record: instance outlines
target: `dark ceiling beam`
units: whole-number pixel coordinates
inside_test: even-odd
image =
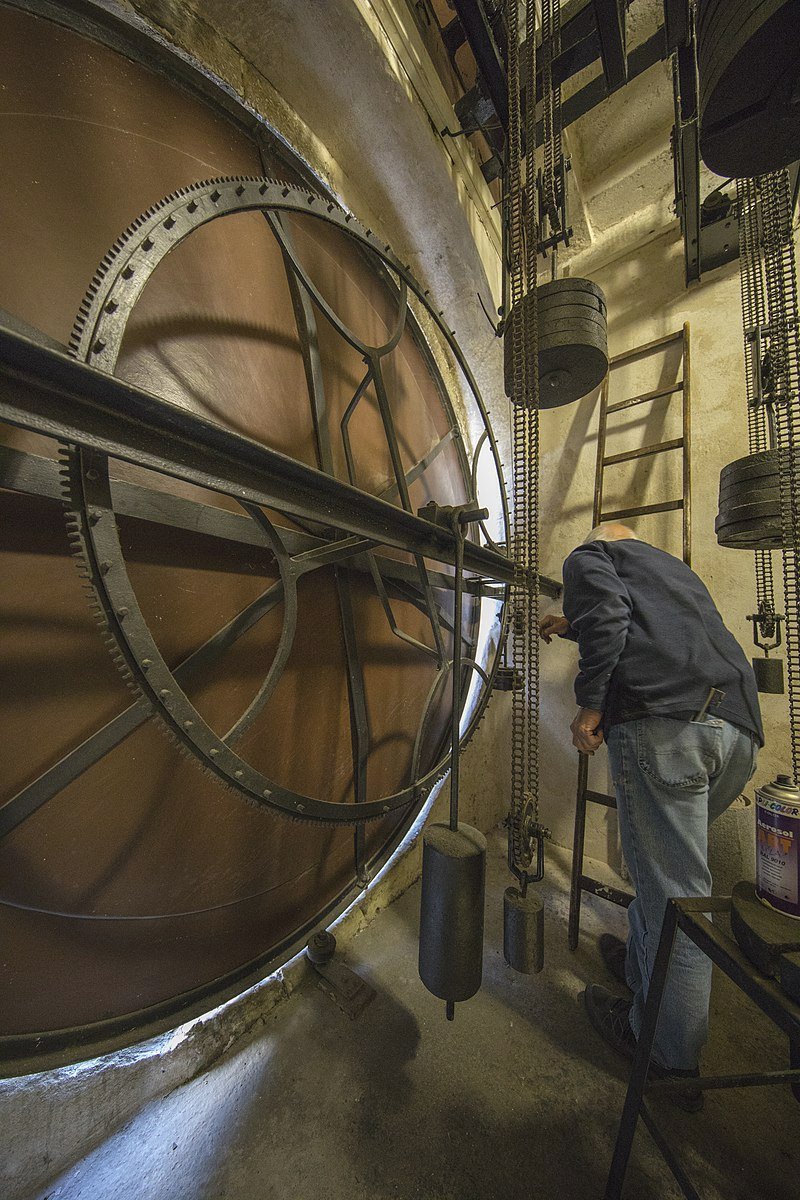
[[[593,0],[599,38],[603,70],[608,93],[613,93],[626,83],[628,78],[626,44],[626,22],[625,9],[621,0]]]
[[[506,73],[488,20],[479,0],[453,0],[455,10],[473,54],[488,95],[503,129],[508,130],[508,106]]]
[[[667,53],[672,53],[681,45],[686,45],[690,37],[690,23],[689,4],[688,0],[664,0],[664,27]]]
[[[601,75],[562,101],[562,128],[567,127],[588,113],[609,96],[605,75]],[[664,32],[663,27],[643,43],[630,52],[627,59],[627,78],[629,82],[666,57]],[[542,123],[537,121],[537,144],[542,144]]]

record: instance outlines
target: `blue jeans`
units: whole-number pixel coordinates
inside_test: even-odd
[[[606,739],[616,795],[622,847],[636,895],[628,910],[629,924],[626,975],[634,996],[629,1023],[638,1037],[667,901],[671,898],[710,896],[712,883],[707,861],[708,825],[734,801],[754,772],[758,745],[748,734],[718,717],[695,722],[649,717],[612,726]],[[707,1034],[712,962],[681,932],[677,934],[654,1045],[654,1059],[670,1069],[696,1069]]]

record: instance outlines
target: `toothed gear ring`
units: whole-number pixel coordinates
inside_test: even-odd
[[[273,551],[280,571],[284,600],[284,625],[272,665],[250,706],[224,735],[217,734],[193,704],[163,656],[141,610],[128,573],[114,510],[108,457],[96,451],[68,446],[62,448],[62,472],[69,538],[90,586],[90,599],[105,632],[117,665],[182,751],[189,754],[222,782],[258,805],[278,809],[296,819],[340,823],[377,819],[417,802],[448,769],[448,757],[441,759],[426,775],[390,796],[353,805],[301,795],[270,780],[237,752],[236,741],[262,709],[277,684],[292,645],[296,618],[296,586],[300,572],[285,550],[279,531],[262,508],[241,504],[260,530],[266,547]],[[408,274],[371,232],[362,230],[350,214],[321,198],[263,178],[238,177],[195,184],[166,198],[137,219],[116,242],[101,263],[78,313],[70,344],[71,354],[108,373],[114,372],[130,314],[152,274],[167,253],[203,224],[232,213],[261,211],[280,234],[279,213],[312,213],[345,231],[384,261],[400,279],[401,302],[404,306]],[[386,348],[398,344],[396,330]],[[416,296],[431,310],[411,280]]]

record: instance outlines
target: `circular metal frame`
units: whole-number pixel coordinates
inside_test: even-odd
[[[278,563],[285,602],[284,628],[272,666],[248,710],[225,735],[217,734],[200,714],[165,661],[141,611],[127,571],[115,515],[107,458],[100,453],[67,447],[64,471],[70,540],[85,567],[99,606],[97,613],[112,639],[115,660],[175,741],[223,783],[259,805],[266,804],[297,819],[347,823],[378,819],[419,800],[448,769],[449,752],[424,775],[388,797],[353,804],[319,800],[276,784],[237,753],[234,744],[272,695],[291,648],[297,616],[297,578],[325,558],[300,564],[288,555],[277,530],[263,510],[248,504],[242,505],[257,523]],[[301,268],[293,264],[298,279],[327,318],[368,363],[367,381],[374,382],[379,396],[380,360],[397,346],[404,330],[408,290],[412,290],[446,338],[479,403],[496,461],[504,510],[505,498],[497,451],[474,381],[452,338],[407,270],[376,237],[335,204],[274,181],[255,177],[233,177],[194,184],[162,200],[131,224],[104,259],[81,306],[71,341],[72,354],[109,373],[114,371],[130,314],[156,268],[170,251],[201,226],[232,213],[258,212],[265,213],[285,253],[287,246],[276,218],[280,213],[313,214],[368,248],[400,279],[399,311],[396,326],[383,346],[368,346],[342,323]],[[363,539],[351,538],[338,542],[339,551],[359,553],[372,549]],[[485,706],[499,656],[497,652],[477,709]],[[441,636],[432,617],[440,671],[446,670]],[[366,389],[362,384],[345,416],[349,416]]]

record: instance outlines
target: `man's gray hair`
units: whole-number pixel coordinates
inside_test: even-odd
[[[603,541],[631,540],[641,540],[630,528],[617,522],[605,522],[593,528],[584,540],[584,545],[599,540]]]

